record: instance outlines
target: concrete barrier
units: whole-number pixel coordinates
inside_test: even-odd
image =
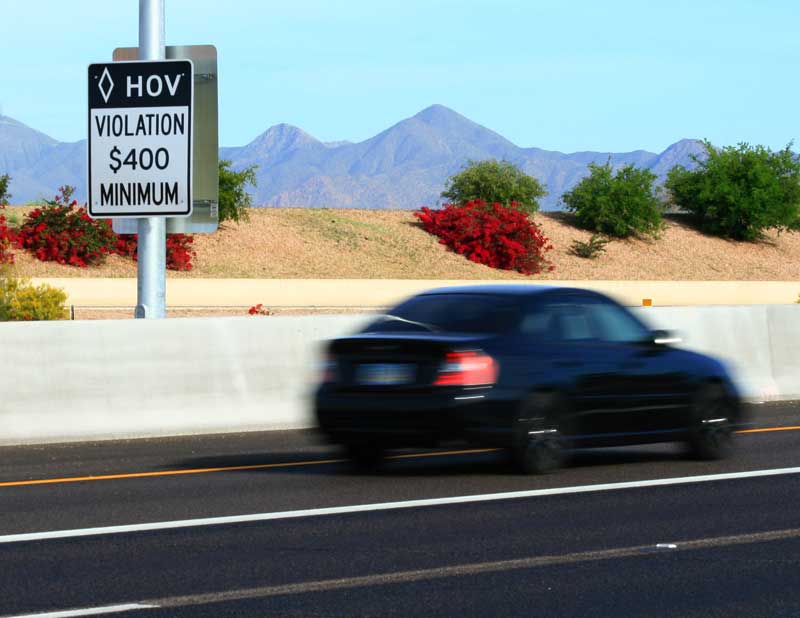
[[[366,318],[362,316],[321,316],[315,317],[174,319],[158,321],[143,320],[0,323],[0,444],[14,444],[307,427],[310,423],[307,400],[317,361],[317,342],[353,329]]]
[[[55,322],[0,323],[0,445],[307,427],[312,424],[308,402],[318,359],[319,341],[356,330],[369,316],[270,317]],[[676,329],[686,337],[686,347],[714,354],[728,361],[748,397],[755,399],[800,398],[800,305],[788,306],[640,308],[636,311],[655,327]]]
[[[785,392],[780,392],[773,371],[773,360],[770,318],[800,318],[800,306],[784,306],[784,315],[772,316],[773,306],[678,307],[640,308],[633,309],[641,318],[654,327],[672,330],[683,339],[681,347],[713,355],[723,360],[730,369],[743,393],[751,400],[766,400],[780,398],[791,399],[800,393],[800,378],[784,381]],[[800,374],[800,354],[794,354],[794,364]],[[800,332],[794,343],[800,345]]]

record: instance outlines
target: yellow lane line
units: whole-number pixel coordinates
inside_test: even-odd
[[[466,454],[472,454],[494,452],[502,450],[498,448],[481,448],[483,449],[460,450],[438,452],[426,453],[417,453],[398,455],[388,456],[387,459],[410,459],[417,458],[436,457]]]
[[[102,475],[96,475],[80,477],[69,477],[7,482],[0,482],[0,487],[7,487],[37,485],[106,480],[139,478],[195,474],[234,471],[241,471],[263,469],[330,464],[346,462],[346,459],[321,460],[268,464],[261,464],[177,470],[169,470],[148,472]]]
[[[197,474],[284,468],[345,463],[348,459],[325,459],[308,461],[214,467],[178,470],[169,470],[133,473],[54,478],[18,481],[0,482],[0,488],[41,485],[72,483],[81,482],[186,475]],[[502,449],[471,449],[449,451],[405,454],[390,456],[386,459],[412,459],[495,452]],[[772,427],[742,430],[735,432],[742,434],[800,430],[800,426],[786,426],[784,427]]]
[[[66,483],[90,481],[127,479],[209,473],[281,468],[344,463],[348,461],[347,459],[327,459],[306,461],[217,467],[177,470],[171,470],[103,475],[95,475],[79,477],[68,477],[20,481],[0,482],[0,487],[8,487]],[[427,457],[435,457],[493,452],[500,449],[473,449],[427,453],[415,453],[390,456],[386,459],[407,459]]]
[[[800,430],[800,426],[784,426],[782,427],[774,427],[760,428],[744,430],[737,431],[736,433],[746,434],[753,433],[778,432],[776,431],[795,431]]]

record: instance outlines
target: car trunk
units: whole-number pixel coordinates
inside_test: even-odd
[[[486,336],[464,335],[425,335],[389,334],[383,333],[348,337],[335,340],[329,345],[330,360],[335,362],[336,374],[335,385],[338,390],[354,392],[383,391],[417,391],[431,388],[448,352],[479,349],[486,340]]]

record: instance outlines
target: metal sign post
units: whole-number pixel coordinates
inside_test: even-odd
[[[166,318],[166,237],[168,216],[174,221],[189,221],[193,214],[194,108],[195,72],[192,57],[167,59],[164,29],[165,0],[139,0],[139,46],[123,61],[88,65],[88,129],[88,215],[112,220],[115,224],[124,221],[131,226],[124,233],[138,233],[137,303],[135,318]],[[203,89],[204,110],[198,119],[205,121],[213,114],[213,130],[203,131],[201,154],[213,149],[213,156],[203,156],[202,193],[209,212],[196,224],[209,232],[216,229],[217,182],[216,83],[216,49],[211,46],[190,46],[190,53],[203,60],[201,78],[210,85]],[[182,231],[193,226],[184,224]]]
[[[134,317],[142,319],[160,319],[166,317],[166,219],[162,217],[150,217],[138,220],[137,304]],[[139,60],[165,60],[165,7],[164,0],[139,0]]]
[[[92,64],[88,68],[88,214],[93,217],[115,220],[127,217],[136,222],[132,232],[138,233],[137,302],[135,318],[166,318],[166,217],[190,217],[192,213],[192,170],[194,69],[191,59],[165,60],[164,0],[139,0],[139,46],[136,61]]]

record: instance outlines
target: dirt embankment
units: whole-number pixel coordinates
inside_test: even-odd
[[[196,262],[191,273],[168,273],[168,277],[239,278],[488,279],[639,280],[800,280],[800,233],[771,233],[758,243],[731,242],[702,234],[685,217],[669,216],[665,229],[658,240],[630,240],[609,242],[606,252],[592,261],[568,253],[573,240],[587,240],[591,234],[575,227],[569,214],[537,213],[535,220],[556,248],[548,254],[555,267],[554,271],[528,277],[479,265],[447,250],[419,226],[411,211],[379,211],[284,208],[280,209],[252,209],[250,223],[225,224],[217,234],[195,236]],[[83,269],[40,262],[18,250],[15,269],[19,275],[37,277],[136,277],[136,265],[130,260],[112,255],[105,265]],[[24,209],[10,207],[6,212],[12,220],[19,219]]]

